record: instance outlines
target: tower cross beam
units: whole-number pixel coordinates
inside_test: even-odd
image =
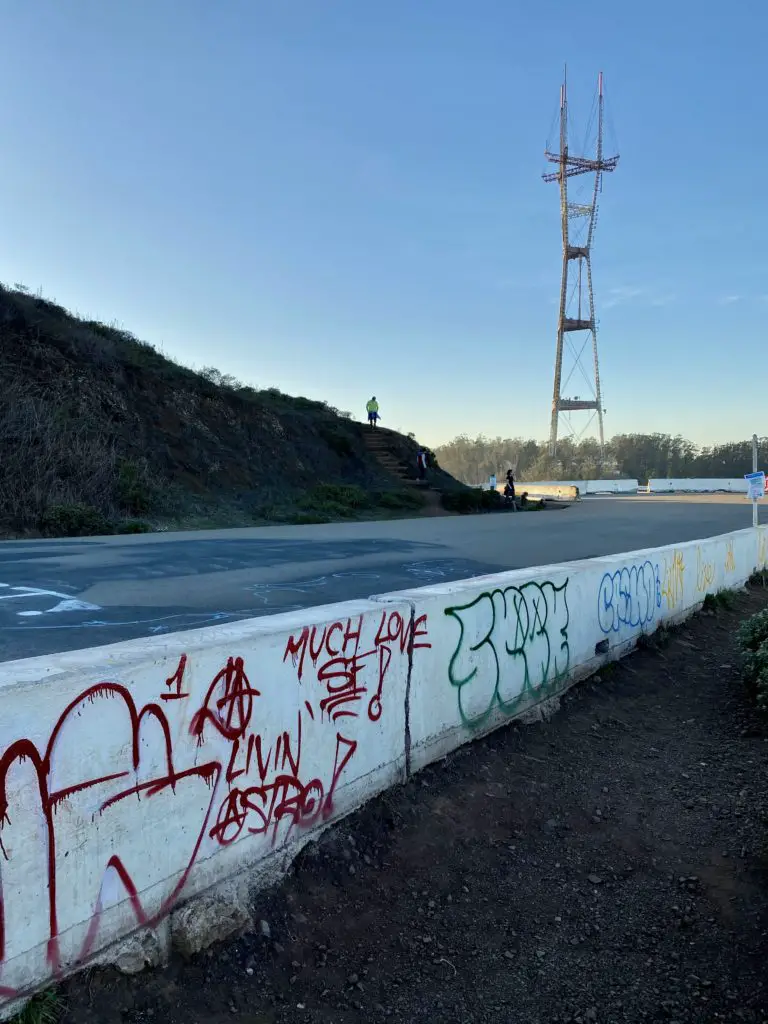
[[[570,177],[582,174],[601,172],[602,173],[609,173],[615,170],[618,164],[618,156],[607,158],[600,161],[583,157],[571,156],[563,157],[545,150],[545,156],[550,162],[557,163],[561,166],[561,170],[544,174],[542,176],[545,182],[559,180],[563,173],[562,167],[566,167],[565,176]]]

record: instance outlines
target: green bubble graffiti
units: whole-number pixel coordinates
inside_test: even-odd
[[[569,616],[566,581],[559,586],[547,581],[485,592],[468,604],[445,608],[444,614],[458,622],[459,636],[449,663],[448,673],[450,684],[457,689],[459,714],[463,723],[473,729],[482,726],[496,707],[510,716],[526,705],[542,699],[557,690],[568,674],[570,655],[568,639]],[[481,637],[475,642],[468,642],[473,637]]]

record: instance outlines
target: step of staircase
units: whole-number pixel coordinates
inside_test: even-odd
[[[402,487],[417,488],[424,494],[425,504],[422,514],[426,516],[440,516],[446,514],[441,504],[439,491],[435,490],[430,484],[420,481],[409,474],[402,458],[394,454],[390,448],[391,439],[385,433],[377,431],[367,431],[364,435],[364,441],[369,454],[374,457],[381,467],[398,481]]]

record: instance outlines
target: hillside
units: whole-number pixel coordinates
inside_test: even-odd
[[[385,430],[376,450],[370,450],[365,426],[323,403],[285,395],[275,389],[257,390],[210,369],[197,373],[176,363],[127,332],[99,322],[82,320],[43,298],[0,286],[0,384],[4,398],[0,412],[0,533],[6,537],[30,534],[70,535],[283,522],[299,523],[410,514],[440,502],[440,492],[464,488],[436,467],[430,474],[432,496],[409,484],[415,476],[416,440]]]

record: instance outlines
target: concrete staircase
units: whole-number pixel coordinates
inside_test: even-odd
[[[397,479],[403,487],[419,488],[426,500],[422,514],[430,516],[443,515],[447,514],[440,504],[440,494],[431,487],[428,481],[423,482],[413,477],[408,467],[394,451],[389,434],[385,429],[377,428],[365,430],[364,436],[367,449],[387,473]]]
[[[419,484],[409,474],[405,465],[401,459],[393,453],[389,437],[385,431],[379,428],[365,430],[365,442],[368,450],[385,470],[389,474],[395,477],[405,486],[411,486]]]

